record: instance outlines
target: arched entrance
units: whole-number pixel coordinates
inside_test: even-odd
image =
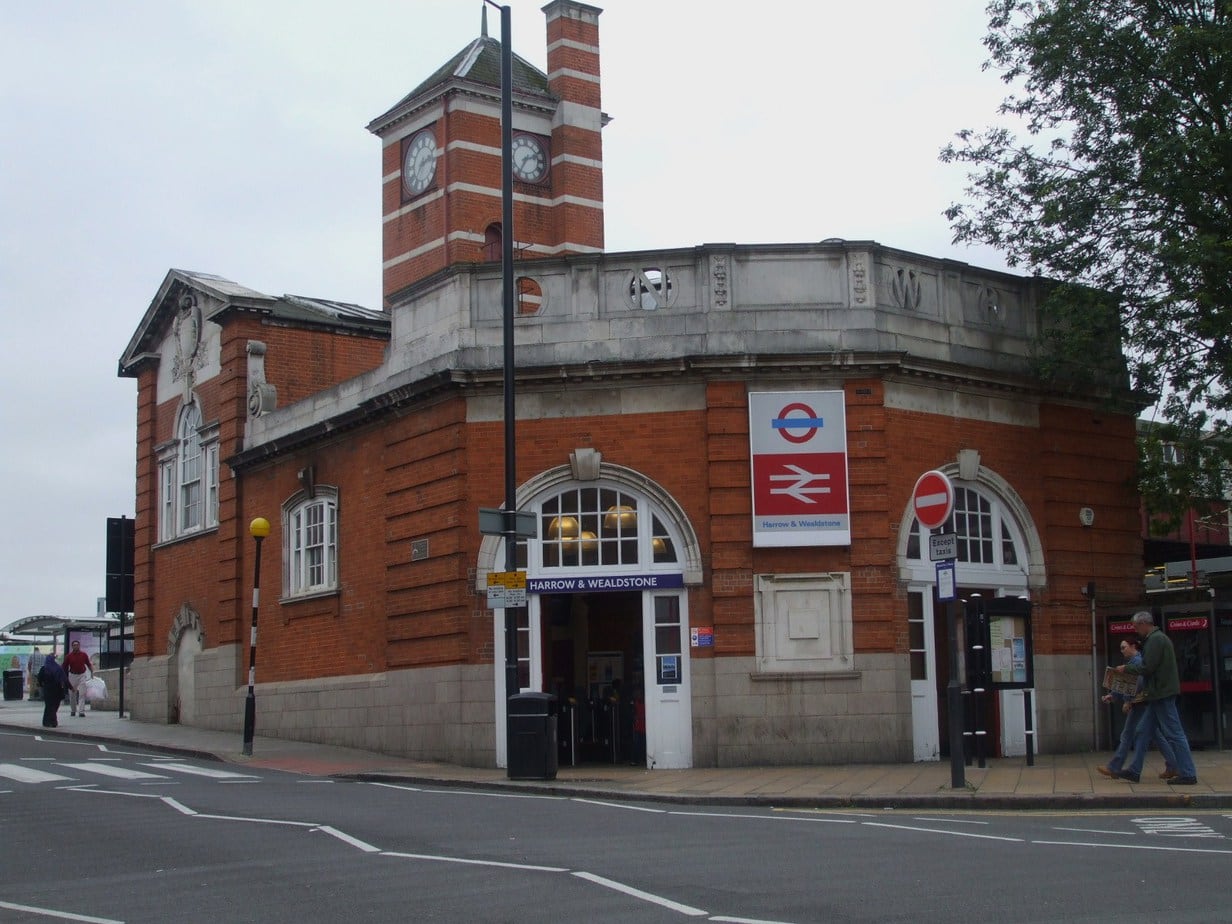
[[[203,650],[203,634],[199,614],[189,605],[183,604],[173,623],[168,638],[169,672],[167,688],[168,694],[168,719],[169,723],[193,724],[195,720],[195,668],[196,660]]]
[[[1044,584],[1042,544],[1026,506],[1006,480],[978,464],[978,453],[973,457],[938,468],[955,484],[954,514],[936,533],[953,533],[957,536],[956,587],[959,600],[977,593],[986,597],[1027,596]],[[962,606],[959,602],[944,604],[936,599],[936,568],[928,554],[928,530],[922,530],[909,506],[900,524],[898,558],[900,579],[906,585],[914,760],[938,760],[948,749],[948,714],[945,691],[950,676],[948,627],[945,606]],[[1026,752],[1022,690],[1002,691],[992,702],[984,727],[998,731],[995,752],[1007,756]]]
[[[570,463],[531,479],[519,493],[518,509],[536,514],[538,538],[518,542],[517,563],[527,574],[527,606],[517,614],[519,689],[556,693],[570,707],[560,718],[564,759],[642,762],[657,769],[692,766],[692,716],[687,587],[701,582],[700,552],[696,537],[681,508],[660,486],[633,470],[604,462],[590,449],[573,452]],[[478,588],[486,587],[486,574],[504,567],[503,539],[488,536],[479,549]],[[494,689],[498,765],[506,766],[504,673],[497,670]],[[505,663],[504,611],[494,612],[495,663]],[[634,699],[644,696],[645,742],[633,734]]]

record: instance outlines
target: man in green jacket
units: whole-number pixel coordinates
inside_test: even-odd
[[[1139,722],[1136,734],[1133,759],[1129,767],[1119,772],[1116,778],[1138,783],[1149,744],[1156,731],[1171,747],[1175,756],[1175,768],[1178,775],[1167,781],[1174,785],[1193,785],[1198,781],[1191,751],[1177,712],[1176,701],[1181,689],[1174,648],[1170,639],[1155,626],[1152,613],[1140,610],[1132,618],[1133,629],[1143,641],[1141,664],[1124,664],[1117,667],[1117,672],[1139,674],[1145,677],[1143,692],[1146,698],[1146,713]]]

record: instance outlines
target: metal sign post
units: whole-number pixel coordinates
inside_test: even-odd
[[[965,788],[965,773],[963,757],[963,712],[962,693],[958,674],[959,652],[955,597],[956,593],[954,564],[957,549],[956,534],[948,533],[929,537],[930,560],[937,562],[937,601],[945,607],[949,647],[949,678],[946,695],[948,718],[952,789]],[[931,530],[943,527],[952,513],[954,497],[953,487],[948,476],[936,469],[921,474],[913,489],[911,504],[921,528]]]

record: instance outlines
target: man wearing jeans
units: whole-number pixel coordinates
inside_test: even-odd
[[[1124,725],[1113,757],[1107,765],[1095,768],[1100,774],[1115,779],[1121,778],[1122,767],[1136,741],[1137,727],[1147,711],[1147,706],[1141,694],[1146,680],[1139,674],[1134,694],[1128,695],[1112,692],[1102,698],[1103,703],[1115,703],[1120,706],[1125,717]],[[1167,741],[1160,736],[1157,729],[1154,738],[1156,744],[1165,760],[1165,770],[1160,775],[1160,779],[1169,780],[1179,775],[1175,770],[1175,758]],[[1120,641],[1120,652],[1126,665],[1141,665],[1142,658],[1139,639],[1127,638]]]
[[[1146,712],[1138,723],[1133,760],[1128,769],[1118,773],[1117,778],[1132,782],[1138,782],[1150,741],[1156,732],[1174,751],[1176,776],[1167,782],[1176,785],[1194,785],[1197,780],[1191,751],[1177,712],[1176,701],[1180,691],[1179,676],[1172,642],[1155,626],[1152,613],[1141,610],[1131,618],[1136,633],[1143,640],[1141,664],[1122,664],[1116,668],[1117,672],[1143,675],[1145,679]]]

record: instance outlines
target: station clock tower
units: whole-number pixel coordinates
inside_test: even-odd
[[[504,230],[501,226],[501,130],[500,41],[487,35],[486,10],[480,35],[367,128],[382,140],[383,302],[386,309],[398,303],[402,290],[452,265],[500,260]],[[512,167],[514,179],[514,259],[601,252],[604,245],[601,129],[607,121],[601,110],[598,8],[567,0],[555,0],[544,7],[547,31],[547,74],[515,55],[513,59]]]

